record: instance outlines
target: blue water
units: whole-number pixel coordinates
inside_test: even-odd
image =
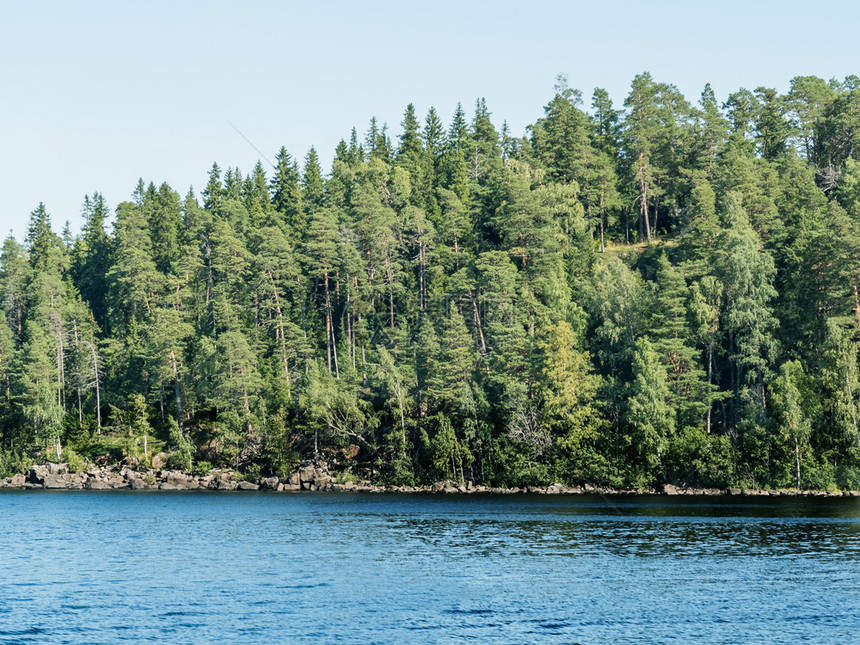
[[[524,496],[474,496],[224,493],[132,493],[89,491],[37,491],[0,493],[0,643],[496,643],[860,643],[860,502],[850,499],[625,498]]]

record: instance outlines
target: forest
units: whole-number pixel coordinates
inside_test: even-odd
[[[80,465],[106,459],[147,465],[155,452],[168,452],[171,467],[192,471],[227,465],[253,475],[290,473],[301,461],[324,461],[346,476],[402,485],[449,479],[503,486],[567,483],[642,488],[671,482],[678,485],[860,489],[860,373],[860,78],[795,77],[785,95],[772,88],[740,89],[720,103],[709,86],[692,102],[674,86],[642,73],[619,106],[600,88],[588,100],[560,74],[554,94],[522,137],[514,137],[480,98],[469,115],[459,104],[447,127],[432,107],[422,120],[410,104],[395,135],[373,118],[363,136],[354,129],[337,147],[328,173],[313,148],[300,160],[281,147],[271,168],[259,163],[248,171],[213,164],[200,194],[142,180],[113,211],[99,191],[84,197],[82,231],[56,233],[43,203],[34,208],[24,242],[7,237],[0,252],[0,286],[5,324],[0,324],[0,473],[10,474],[39,459]]]

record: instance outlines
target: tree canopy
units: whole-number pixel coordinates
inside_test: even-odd
[[[213,164],[201,196],[142,181],[112,212],[99,191],[83,198],[84,225],[78,236],[57,236],[44,203],[33,209],[24,243],[7,237],[0,253],[0,448],[5,456],[150,459],[155,444],[185,467],[209,463],[280,475],[304,459],[318,459],[392,483],[418,483],[448,477],[508,486],[562,481],[635,487],[667,483],[714,486],[860,487],[860,378],[860,156],[857,82],[797,76],[785,95],[772,88],[739,89],[720,104],[709,86],[691,103],[675,86],[642,73],[617,108],[605,90],[595,89],[589,108],[563,75],[526,136],[516,139],[479,98],[471,115],[459,104],[447,129],[433,107],[423,118],[408,104],[397,136],[373,118],[363,138],[353,128],[325,172],[315,148],[298,158],[281,146],[270,176],[260,162],[248,172]]]

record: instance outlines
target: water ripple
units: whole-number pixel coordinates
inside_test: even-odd
[[[852,642],[860,625],[860,502],[848,499],[704,499],[553,497],[543,496],[463,497],[351,495],[258,495],[252,501],[225,494],[172,496],[40,491],[36,493],[0,493],[0,510],[7,526],[0,552],[0,643],[116,643],[295,642],[430,643],[462,641],[516,643],[831,643]]]

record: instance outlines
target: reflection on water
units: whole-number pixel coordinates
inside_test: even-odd
[[[860,570],[860,502],[852,499],[476,496],[446,496],[108,493],[60,491],[0,494],[0,507],[6,531],[0,546],[0,643],[231,642],[427,642],[578,643],[805,642],[838,643],[857,641]]]

